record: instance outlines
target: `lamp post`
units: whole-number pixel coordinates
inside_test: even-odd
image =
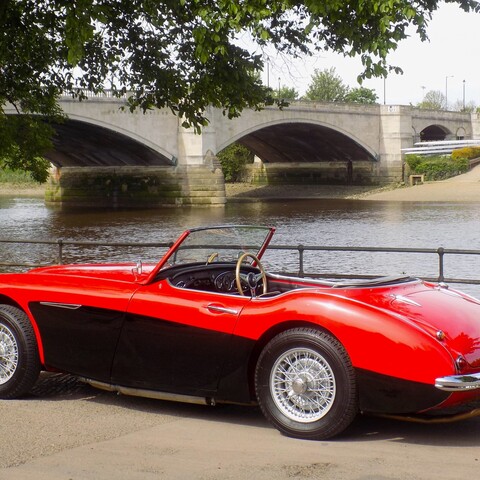
[[[463,110],[464,112],[466,107],[465,100],[465,84],[466,82],[464,78],[463,83]]]
[[[450,75],[445,77],[445,110],[448,110],[448,78],[452,78],[455,76],[451,75]]]
[[[425,99],[425,94],[426,86],[421,86],[422,90],[422,101],[426,100]]]

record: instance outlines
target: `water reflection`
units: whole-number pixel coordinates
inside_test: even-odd
[[[54,240],[58,239],[98,241],[170,242],[187,228],[205,225],[232,224],[260,224],[278,226],[274,244],[431,248],[480,249],[478,230],[480,211],[477,204],[375,202],[340,200],[291,200],[229,204],[224,208],[170,208],[150,210],[99,211],[93,210],[67,212],[46,207],[42,199],[0,197],[0,223],[2,227],[1,238]],[[305,269],[332,273],[411,274],[434,277],[439,270],[436,256],[413,254],[330,252],[308,252]],[[65,251],[66,260],[72,262],[145,258],[154,261],[163,253],[158,249],[147,253],[133,249],[85,249],[72,247]],[[32,262],[44,262],[55,261],[56,253],[54,249],[42,246],[15,248],[0,244],[1,258],[26,259]],[[446,276],[478,278],[480,271],[480,258],[468,257],[446,257]],[[295,269],[298,264],[296,255],[272,253],[265,258],[270,268]],[[480,287],[461,287],[473,295],[480,296]]]

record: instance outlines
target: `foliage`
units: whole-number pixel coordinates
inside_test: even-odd
[[[376,104],[378,97],[374,90],[364,87],[359,87],[351,89],[343,83],[342,79],[336,72],[335,67],[328,68],[321,71],[317,69],[312,76],[312,81],[309,86],[305,96],[306,99],[328,102],[345,102],[367,104]]]
[[[464,112],[467,113],[474,113],[477,107],[474,101],[470,101],[466,103],[464,105],[462,100],[456,100],[451,108],[454,111]]]
[[[414,173],[418,173],[418,166],[425,158],[424,156],[413,154],[409,154],[405,156],[405,162],[408,166],[411,172]],[[422,173],[424,172],[419,172]]]
[[[288,101],[297,100],[299,96],[299,94],[297,90],[296,90],[292,87],[287,87],[285,86],[280,88],[280,90],[274,90],[272,94],[273,98],[278,99],[282,99]]]
[[[320,70],[316,68],[312,77],[312,81],[307,90],[305,96],[308,100],[312,100],[328,102],[343,102],[348,91],[348,87],[344,84],[342,79],[336,72],[336,68],[332,67],[329,69]]]
[[[365,104],[376,104],[378,100],[378,96],[373,89],[362,87],[358,87],[349,90],[345,96],[344,100],[345,102]]]
[[[470,147],[466,147],[452,151],[452,159],[456,160],[461,159],[466,159],[468,160],[478,158],[480,157],[480,147],[478,146],[474,146]]]
[[[406,155],[405,160],[410,169],[413,174],[425,174],[425,179],[429,181],[441,180],[467,172],[470,164],[467,159],[461,158],[457,159],[447,156],[432,156]]]
[[[39,183],[32,180],[31,176],[27,173],[23,171],[13,171],[7,168],[8,169],[0,169],[0,184],[7,184],[15,186],[29,186],[34,187]]]
[[[205,113],[210,105],[221,108],[229,118],[238,116],[244,108],[259,108],[274,101],[270,90],[262,85],[255,73],[263,68],[262,49],[270,44],[282,54],[313,54],[327,50],[350,56],[359,55],[364,67],[361,77],[384,76],[391,70],[399,72],[399,67],[388,65],[387,54],[409,35],[413,26],[422,40],[426,40],[428,23],[440,0],[365,0],[352,6],[341,1],[329,2],[286,0],[68,0],[1,0],[0,5],[0,113],[3,129],[12,119],[3,117],[8,103],[25,114],[58,118],[57,100],[61,93],[84,99],[82,88],[97,93],[108,87],[119,97],[129,91],[128,108],[135,109],[168,108],[184,120],[184,125],[199,129],[208,123]],[[43,154],[48,132],[41,127],[37,117],[32,116],[25,122],[38,133],[28,134],[30,154],[22,149],[26,145],[10,134],[4,134],[0,146],[0,158],[16,149],[13,162],[40,178],[44,175],[36,159]],[[450,0],[466,11],[480,11],[480,5],[474,0]],[[239,46],[238,36],[251,38],[252,48]],[[14,128],[7,127],[6,132],[13,132]]]
[[[442,110],[446,108],[446,100],[445,96],[442,92],[438,91],[430,91],[425,94],[423,101],[418,104],[417,108],[423,109],[438,110]]]
[[[42,155],[53,147],[50,138],[53,134],[53,128],[47,123],[40,118],[32,115],[18,115],[14,116],[0,116],[0,169],[19,170],[29,172],[33,180],[42,183],[46,181],[50,164]]]
[[[238,143],[235,143],[230,145],[217,154],[223,170],[225,181],[230,182],[235,182],[240,180],[245,170],[245,166],[250,163],[253,163],[254,155],[249,149]]]

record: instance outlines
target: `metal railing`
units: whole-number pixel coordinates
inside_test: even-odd
[[[421,277],[425,280],[439,282],[445,282],[461,284],[480,285],[480,279],[448,277],[445,273],[445,256],[480,256],[480,250],[436,248],[405,248],[383,247],[355,247],[296,245],[272,245],[268,246],[268,251],[274,250],[295,252],[298,256],[298,270],[294,272],[280,272],[303,277],[340,279],[364,279],[375,278],[375,275],[351,274],[347,273],[323,274],[309,272],[305,270],[305,252],[339,252],[378,253],[423,254],[435,256],[438,274],[433,277]],[[55,247],[53,255],[54,260],[47,263],[40,264],[29,262],[4,262],[0,257],[0,267],[26,267],[30,268],[65,263],[65,247],[76,247],[87,248],[92,247],[137,248],[141,249],[150,248],[168,248],[173,244],[169,242],[105,242],[65,240],[61,239],[53,240],[0,239],[0,244],[35,245],[43,245]]]

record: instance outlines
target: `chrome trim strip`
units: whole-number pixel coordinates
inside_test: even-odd
[[[234,315],[238,315],[239,314],[239,310],[213,305],[206,305],[208,306],[206,308],[210,311],[218,313],[225,313]]]
[[[80,380],[96,388],[106,391],[115,392],[129,396],[133,396],[163,400],[206,405],[215,405],[215,399],[208,397],[200,397],[149,390],[133,388],[110,384],[83,377],[79,377]]]
[[[82,305],[78,304],[56,303],[58,302],[40,302],[41,305],[65,309],[74,310],[78,309],[82,307]]]
[[[480,372],[478,373],[462,375],[456,375],[437,378],[435,381],[435,387],[441,390],[446,391],[454,392],[459,391],[468,391],[476,389],[480,389]]]

